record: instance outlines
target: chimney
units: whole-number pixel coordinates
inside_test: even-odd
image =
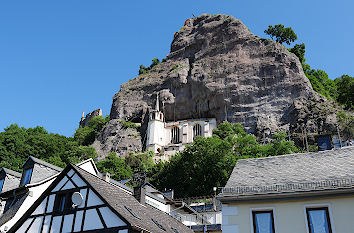
[[[173,200],[174,198],[174,190],[170,189],[169,190],[165,190],[163,193],[168,199]]]
[[[145,188],[142,184],[141,186],[135,187],[134,186],[133,195],[135,198],[136,199],[142,204],[145,204]]]
[[[102,174],[102,180],[103,178],[106,182],[110,182],[110,175],[111,177],[110,173],[106,172]]]

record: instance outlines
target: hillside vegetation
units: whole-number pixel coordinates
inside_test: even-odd
[[[182,152],[176,154],[170,162],[154,164],[152,152],[132,153],[124,158],[117,157],[116,153],[111,153],[103,160],[96,162],[98,169],[102,172],[108,172],[112,174],[112,178],[119,180],[130,179],[129,185],[135,185],[132,178],[136,173],[145,176],[161,190],[169,188],[175,190],[177,197],[199,196],[211,194],[213,186],[224,186],[237,160],[242,158],[269,156],[299,152],[292,142],[285,140],[286,134],[280,132],[274,136],[272,141],[267,144],[259,144],[254,135],[247,134],[241,125],[224,122],[215,129],[213,136],[209,138],[199,137]],[[80,127],[73,138],[47,132],[43,127],[38,127],[26,129],[15,124],[8,126],[0,135],[0,166],[12,169],[21,172],[23,163],[30,155],[38,158],[60,167],[64,167],[69,163],[77,163],[83,160],[96,157],[95,148],[85,145],[92,136],[92,132],[105,126],[96,122],[106,122],[102,117],[94,117],[85,131]]]

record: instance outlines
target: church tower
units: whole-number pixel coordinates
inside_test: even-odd
[[[166,136],[164,118],[164,116],[159,107],[159,96],[157,93],[155,109],[150,112],[149,115],[149,119],[147,131],[147,150],[151,150],[155,153],[159,153],[162,149],[162,148],[165,144]]]

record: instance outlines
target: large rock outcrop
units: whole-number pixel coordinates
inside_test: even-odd
[[[195,118],[210,117],[215,117],[219,123],[225,120],[236,123],[240,123],[250,132],[259,136],[272,133],[280,129],[298,134],[305,125],[308,132],[321,132],[332,129],[336,120],[334,111],[323,110],[322,106],[330,107],[333,103],[315,93],[304,73],[298,58],[287,50],[284,46],[271,40],[261,38],[252,34],[242,22],[229,15],[203,15],[187,20],[184,26],[175,34],[170,53],[165,61],[156,66],[148,73],[141,75],[121,85],[120,91],[114,95],[110,116],[112,120],[119,119],[140,123],[142,126],[140,130],[142,138],[139,148],[143,146],[147,124],[148,113],[154,105],[157,92],[160,96],[160,107],[164,112],[167,121]],[[108,131],[112,130],[114,135],[118,135],[122,132],[111,126],[100,136],[100,152],[105,153],[115,151],[115,147],[109,146],[114,139]],[[119,150],[121,155],[127,154]],[[317,110],[312,108],[318,106]]]

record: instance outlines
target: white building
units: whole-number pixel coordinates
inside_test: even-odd
[[[350,233],[354,232],[353,212],[354,208],[354,147],[348,147],[343,149],[313,153],[306,153],[260,158],[239,160],[234,169],[223,191],[217,197],[223,203],[222,233]]]
[[[208,137],[212,136],[212,132],[216,127],[216,118],[198,119],[192,119],[182,120],[171,122],[166,122],[164,116],[163,112],[159,108],[159,98],[157,94],[157,99],[155,109],[151,111],[149,115],[149,119],[147,131],[147,136],[146,149],[152,151],[156,154],[155,161],[161,160],[164,161],[169,160],[172,155],[179,151],[183,150],[186,144],[192,143],[197,136]]]

